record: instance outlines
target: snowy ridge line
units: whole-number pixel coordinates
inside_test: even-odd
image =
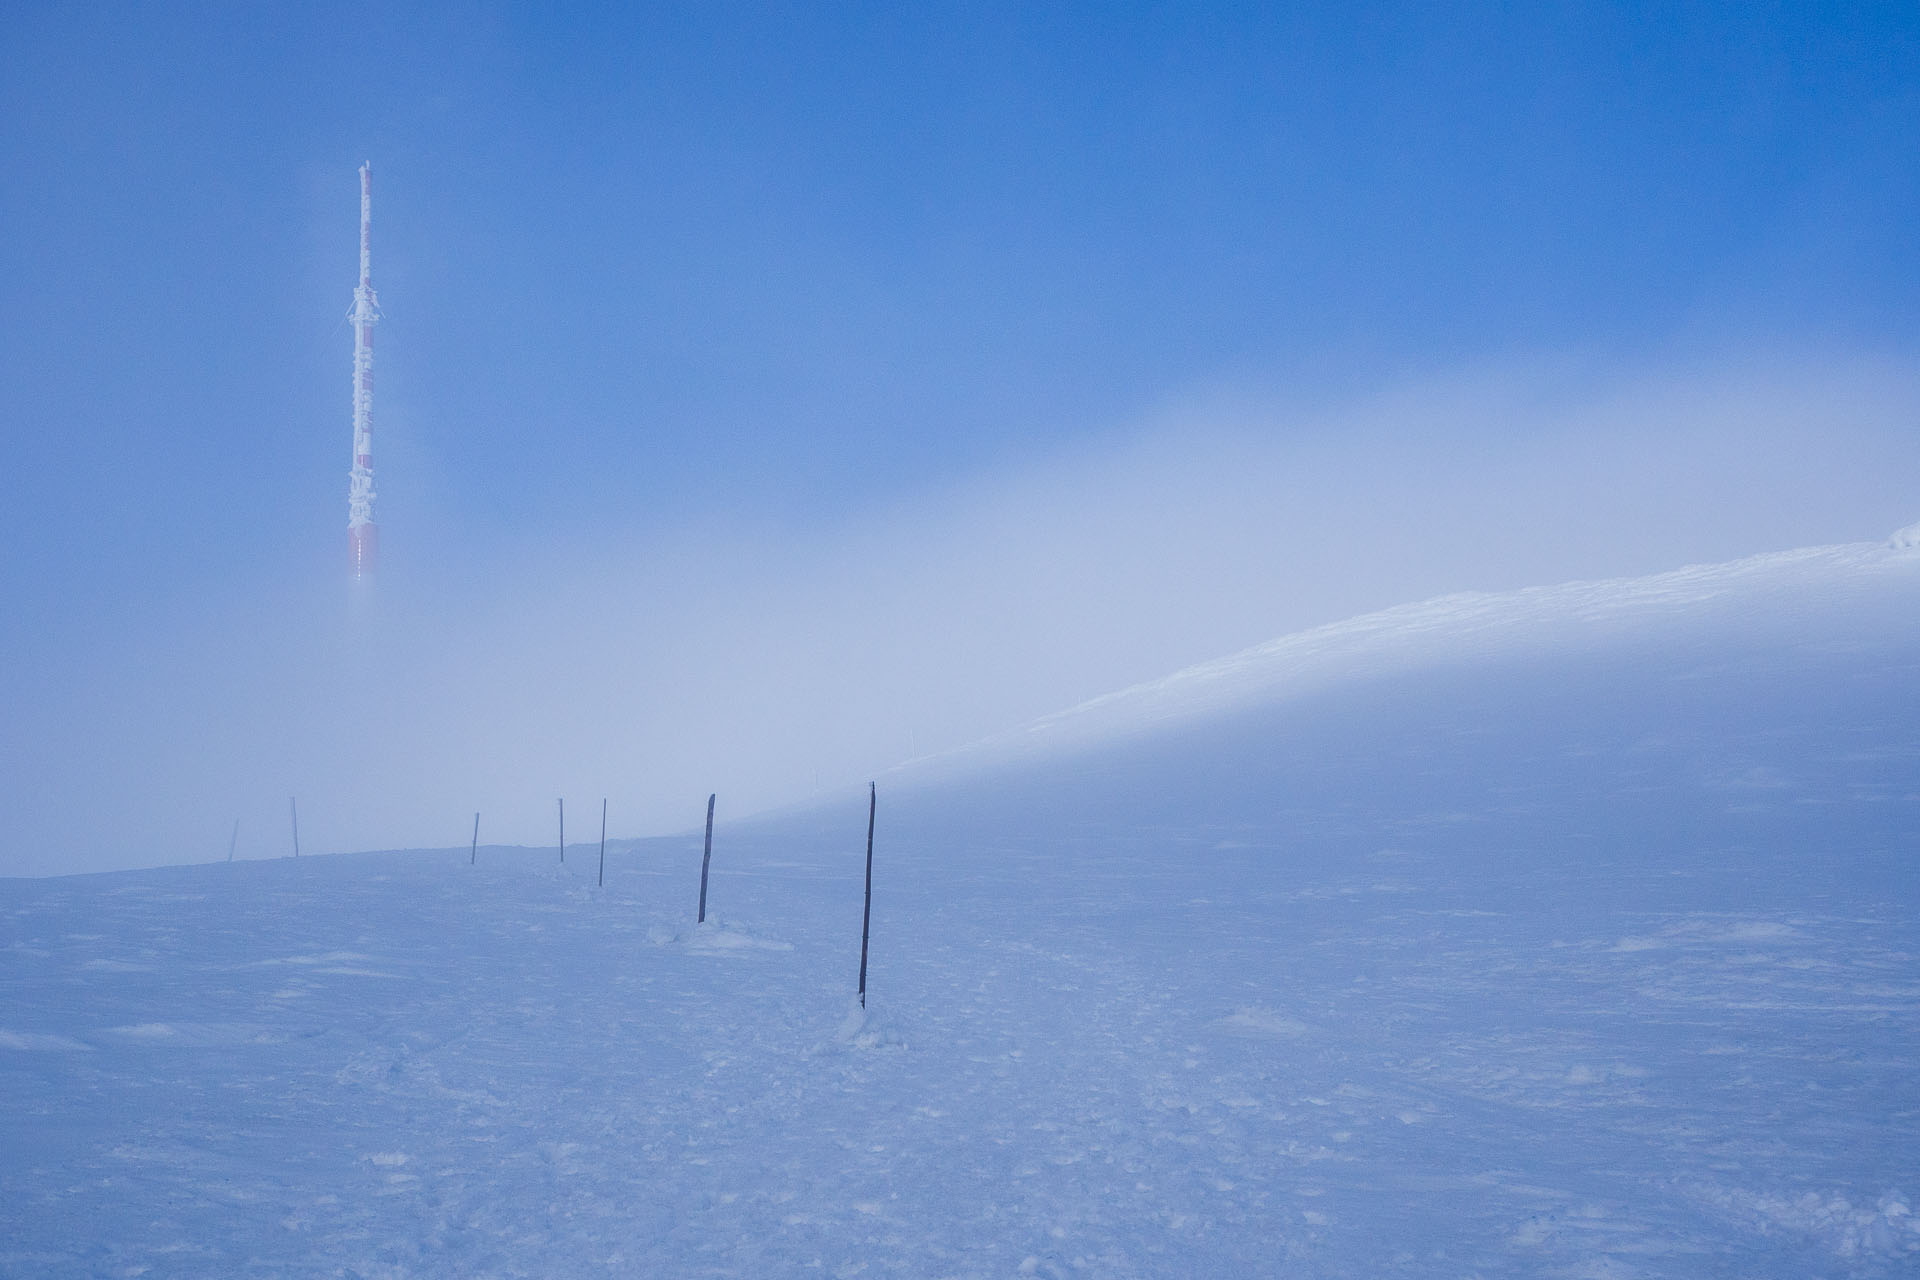
[[[1460,592],[1397,606],[1284,635],[1230,655],[1102,695],[959,749],[899,766],[902,772],[961,765],[985,756],[1055,749],[1104,735],[1130,736],[1154,727],[1317,688],[1389,664],[1400,669],[1550,638],[1590,638],[1599,624],[1626,623],[1720,602],[1765,587],[1834,585],[1882,569],[1912,569],[1920,565],[1920,524],[1879,543],[1834,544],[1767,553],[1728,562],[1692,565],[1652,575],[1576,581],[1503,592]]]

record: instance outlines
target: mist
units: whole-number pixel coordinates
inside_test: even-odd
[[[615,839],[695,827],[716,790],[723,820],[849,790],[903,761],[948,750],[1103,693],[1297,629],[1436,594],[1650,572],[1800,545],[1878,539],[1918,517],[1920,375],[1909,362],[1883,357],[1778,358],[1771,353],[1668,369],[1605,368],[1576,358],[1514,360],[1402,377],[1365,394],[1309,396],[1245,384],[1185,392],[1090,441],[811,521],[740,507],[664,528],[587,521],[424,563],[389,541],[388,565],[370,585],[307,577],[185,599],[8,675],[6,874],[52,874],[225,858],[257,858],[291,853],[288,798],[298,796],[303,853],[463,844],[479,811],[482,843],[552,843],[556,797],[568,800],[568,841],[596,840],[603,796]]]

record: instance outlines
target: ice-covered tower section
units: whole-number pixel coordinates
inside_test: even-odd
[[[372,428],[371,423],[372,381],[372,329],[379,317],[377,298],[371,283],[371,201],[370,162],[360,166],[361,202],[360,271],[350,316],[354,332],[353,391],[353,445],[349,495],[349,529],[351,564],[354,578],[367,577],[373,570],[378,544],[377,527],[373,520]]]

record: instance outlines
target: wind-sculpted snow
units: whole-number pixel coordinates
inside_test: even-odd
[[[1650,577],[1569,583],[1500,594],[1464,593],[1397,607],[1278,638],[1234,655],[1185,669],[1164,678],[1101,696],[997,739],[904,769],[907,776],[950,769],[970,769],[1010,753],[1072,749],[1175,721],[1240,709],[1274,698],[1303,694],[1352,678],[1508,654],[1585,649],[1682,618],[1708,628],[1758,612],[1770,625],[1792,620],[1793,614],[1877,591],[1884,579],[1911,580],[1920,569],[1920,524],[1894,535],[1890,543],[1809,548],[1759,556],[1726,564],[1694,566]]]
[[[1294,638],[1182,680],[1110,701],[1112,733],[1075,732],[1075,750],[979,752],[976,769],[880,785],[869,1009],[854,1007],[867,798],[716,832],[709,922],[694,926],[699,837],[610,848],[607,888],[533,850],[414,851],[1,883],[0,1274],[28,1276],[1299,1276],[1894,1277],[1919,1268],[1920,770],[1920,556],[1844,547],[1618,584],[1442,602]]]

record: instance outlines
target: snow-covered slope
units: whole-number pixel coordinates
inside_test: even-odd
[[[909,779],[987,767],[1004,757],[1098,746],[1182,721],[1238,711],[1354,681],[1454,664],[1551,654],[1563,660],[1661,634],[1734,639],[1744,623],[1772,636],[1822,631],[1821,617],[1837,610],[1873,609],[1920,575],[1920,524],[1894,534],[1888,543],[1805,548],[1638,578],[1574,582],[1501,594],[1464,593],[1411,604],[1284,636],[1247,650],[1093,700],[941,759],[923,761],[902,771]]]
[[[1920,551],[1862,547],[1813,550],[1639,580],[1433,602],[1305,634],[1094,703],[996,743],[881,780],[870,1014],[852,1016],[867,798],[719,830],[710,924],[693,928],[698,841],[650,841],[612,854],[603,891],[584,847],[556,867],[551,851],[412,852],[0,883],[1,1275],[303,1275],[1894,1276],[1919,1267],[1920,725]]]

